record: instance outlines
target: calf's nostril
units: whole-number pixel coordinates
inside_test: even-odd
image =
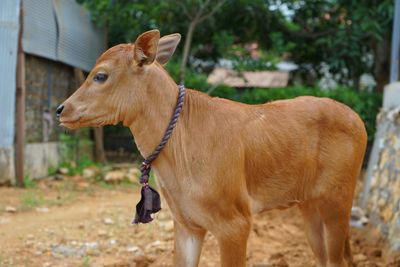
[[[64,108],[64,105],[62,105],[58,106],[58,108],[56,110],[56,114],[58,118],[61,114]]]

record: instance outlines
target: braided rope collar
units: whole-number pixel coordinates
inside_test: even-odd
[[[177,123],[179,117],[182,110],[186,92],[183,84],[178,86],[179,90],[177,102],[174,112],[162,139],[158,146],[155,149],[143,162],[141,165],[140,170],[141,171],[140,182],[142,185],[141,194],[141,198],[139,202],[136,206],[136,213],[135,217],[132,222],[133,224],[146,223],[150,223],[153,219],[150,215],[157,212],[162,209],[161,208],[160,196],[158,192],[148,184],[151,167],[151,163],[155,160],[167,143],[171,136],[173,130]]]

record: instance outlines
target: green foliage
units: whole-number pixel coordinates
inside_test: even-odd
[[[85,255],[82,260],[82,267],[89,267],[91,266],[90,261],[91,263],[91,259],[90,256]]]
[[[226,57],[229,49],[234,43],[258,42],[262,48],[277,56],[288,56],[297,63],[310,65],[318,74],[320,62],[328,63],[330,72],[340,74],[340,78],[345,85],[353,81],[353,87],[357,88],[357,80],[362,73],[373,73],[381,85],[381,78],[388,76],[385,68],[380,67],[379,62],[385,62],[388,53],[382,44],[390,43],[390,36],[393,18],[393,0],[364,0],[358,1],[338,0],[324,1],[306,0],[302,1],[294,0],[229,0],[209,19],[202,22],[201,27],[197,27],[193,38],[191,55],[200,58],[210,58]],[[151,0],[145,1],[137,0],[123,1],[101,0],[76,0],[85,5],[91,12],[92,19],[98,24],[108,28],[110,44],[132,42],[140,33],[157,27],[164,34],[180,31],[185,41],[185,34],[193,17],[186,14],[194,14],[205,1],[199,0],[187,0],[177,1],[171,0],[159,1]],[[258,62],[239,63],[238,70],[260,69],[262,66]],[[180,53],[182,45],[176,53]]]
[[[296,48],[296,43],[286,40],[286,38],[283,32],[272,32],[269,34],[270,42],[270,49],[279,55],[283,55],[285,53],[292,51]]]
[[[102,167],[102,164],[94,162],[88,157],[84,155],[77,161],[65,161],[60,164],[60,168],[66,168],[68,169],[68,173],[66,173],[70,176],[78,175],[82,175],[84,169],[90,167],[94,166],[100,168]]]
[[[78,132],[80,133],[68,134],[60,134],[59,138],[60,142],[60,148],[61,162],[60,167],[68,168],[69,172],[68,174],[71,175],[82,174],[83,169],[86,167],[96,165],[89,157],[91,150],[92,142],[89,138],[89,129],[83,129]],[[58,168],[51,167],[53,168],[49,168],[49,174],[55,174]]]
[[[86,157],[85,152],[90,152],[84,150],[89,148],[91,148],[93,142],[90,140],[89,133],[89,128],[85,129],[81,129],[78,133],[64,134],[65,133],[60,134],[59,138],[61,145],[60,152],[62,161],[73,161],[79,158],[83,153]]]
[[[213,42],[216,50],[219,55],[228,58],[230,55],[230,51],[226,49],[229,48],[233,46],[234,42],[234,36],[230,33],[227,31],[223,30],[220,32],[215,33],[212,39]]]
[[[276,19],[276,27],[283,38],[285,42],[291,44],[286,47],[286,52],[290,52],[294,60],[298,63],[312,63],[317,72],[321,62],[327,63],[331,72],[340,74],[342,82],[353,81],[353,86],[357,87],[357,80],[362,73],[372,73],[377,76],[381,70],[374,68],[376,62],[384,60],[385,55],[379,49],[380,45],[390,41],[390,37],[393,15],[393,0],[378,1],[372,0],[352,1],[344,0],[322,1],[307,0],[300,2],[295,0],[277,1],[270,0],[278,6],[285,5],[288,9],[296,11],[289,21],[278,8],[270,12]],[[374,59],[368,59],[368,55],[374,55]]]
[[[49,166],[48,170],[48,174],[51,175],[55,175],[57,173],[58,167],[56,166]]]
[[[257,48],[258,58],[257,59],[253,58],[249,50],[245,48],[245,44],[241,43],[234,44],[234,36],[226,31],[223,31],[214,35],[213,40],[214,45],[218,54],[224,58],[231,60],[233,64],[233,68],[238,71],[274,70],[276,70],[276,65],[281,59],[279,55],[271,51],[267,52],[261,49]],[[285,48],[280,41],[281,50]],[[258,47],[258,44],[253,42],[254,45]]]
[[[194,88],[201,91],[206,91],[208,90],[210,86],[207,82],[207,75],[203,73],[198,72],[191,69],[187,69],[186,71],[185,80],[185,86],[189,88]],[[166,69],[172,78],[178,83],[179,81],[179,74],[180,66],[177,60],[173,59],[171,61],[167,63],[166,68]]]
[[[35,188],[37,184],[38,183],[34,180],[28,175],[27,174],[24,178],[24,184],[25,188]]]
[[[21,197],[20,202],[21,200],[21,205],[23,209],[27,209],[34,208],[40,206],[42,206],[45,202],[43,195],[33,192],[25,192]]]
[[[72,135],[61,133],[63,134],[60,134],[59,138],[61,145],[61,155],[62,161],[68,161],[74,159],[76,154],[77,145],[79,141],[79,140],[76,135]]]
[[[185,26],[181,23],[185,21],[182,9],[182,5],[172,0],[161,1],[151,0],[144,1],[140,0],[119,1],[105,0],[77,0],[77,2],[85,5],[90,10],[92,19],[100,26],[107,26],[109,34],[109,40],[111,44],[133,42],[138,35],[145,31],[156,28],[160,29],[163,33],[184,32]],[[188,2],[195,2],[197,1],[184,0]]]
[[[276,70],[275,64],[272,63],[263,59],[255,59],[248,57],[245,58],[234,60],[233,67],[234,69],[240,72],[243,71],[252,71],[271,70]]]

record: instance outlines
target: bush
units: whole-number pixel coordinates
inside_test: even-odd
[[[203,91],[207,91],[210,86],[207,82],[207,76],[206,74],[195,71],[189,68],[186,69],[185,78],[185,86],[188,88],[194,88],[197,90]],[[175,60],[171,60],[165,67],[168,72],[173,79],[174,79],[176,83],[179,83],[180,64],[179,62]]]

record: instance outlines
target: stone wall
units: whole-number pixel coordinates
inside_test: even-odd
[[[377,118],[377,131],[375,137],[373,149],[370,158],[366,176],[364,182],[364,188],[359,200],[359,204],[367,213],[371,221],[389,241],[392,252],[400,252],[400,83],[396,83],[390,85],[385,88],[384,100],[383,107]]]
[[[26,107],[25,111],[26,125],[26,143],[49,141],[57,141],[60,133],[64,130],[59,127],[54,114],[57,106],[65,100],[77,87],[74,77],[73,68],[67,65],[32,55],[26,54]],[[49,133],[45,129],[44,124],[49,122],[51,120]],[[46,108],[49,114],[45,115]]]
[[[26,70],[26,107],[25,111],[26,127],[25,165],[24,167],[26,176],[33,178],[38,178],[45,177],[48,173],[49,168],[56,167],[60,162],[62,157],[60,147],[59,138],[60,134],[65,130],[59,126],[55,115],[55,111],[58,105],[62,103],[78,86],[75,81],[73,68],[67,65],[54,61],[32,55],[26,54],[25,66]]]
[[[366,208],[372,222],[377,225],[383,235],[389,239],[393,250],[400,250],[400,107],[382,110],[378,117],[378,126],[384,128],[384,134],[377,139],[379,150],[377,163],[373,167],[370,183]]]

